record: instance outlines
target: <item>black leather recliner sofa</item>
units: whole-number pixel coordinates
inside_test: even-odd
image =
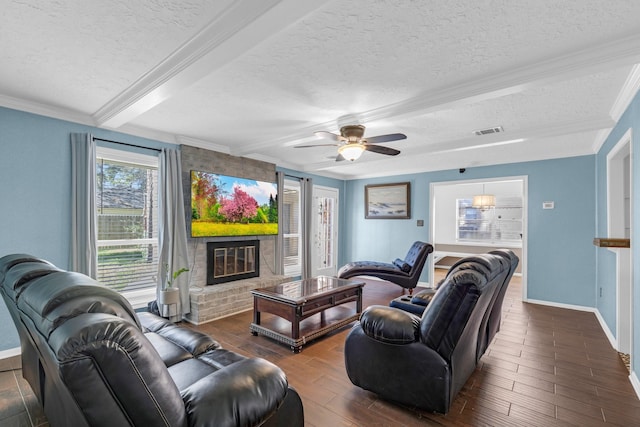
[[[414,288],[416,287],[427,258],[429,254],[433,252],[433,245],[424,242],[416,241],[412,245],[404,259],[397,259],[390,263],[374,261],[357,261],[349,263],[340,268],[338,272],[338,277],[346,279],[358,276],[370,276],[379,278],[383,280],[389,281],[409,290],[409,294],[412,294]]]
[[[149,313],[136,313],[122,296],[82,274],[64,271],[43,260],[28,255],[16,254],[0,258],[0,291],[19,332],[21,342],[23,375],[32,388],[51,426],[304,426],[303,409],[299,394],[288,385],[284,372],[272,363],[260,358],[248,358],[224,349],[209,336],[190,329],[181,327]]]
[[[494,294],[493,300],[490,304],[490,310],[483,321],[486,325],[486,334],[479,337],[479,344],[478,359],[479,359],[493,339],[495,335],[499,330],[501,321],[502,306],[505,294],[510,281],[519,263],[519,259],[514,252],[508,249],[498,249],[488,252],[490,254],[501,256],[507,261],[508,271],[503,282]],[[396,298],[389,303],[390,307],[395,307],[412,313],[421,316],[429,303],[437,291],[437,287],[423,290],[409,297],[403,296]],[[452,273],[458,270],[458,266],[474,259],[472,256],[460,260],[453,264],[447,273],[443,281]]]
[[[507,258],[498,254],[485,254],[466,258],[451,270],[420,317],[414,314],[396,308],[384,306],[371,306],[362,313],[360,320],[350,331],[345,342],[345,362],[347,373],[353,384],[377,394],[383,398],[428,411],[447,413],[453,400],[475,369],[479,360],[489,343],[486,342],[492,307],[503,284],[509,275],[512,268]]]

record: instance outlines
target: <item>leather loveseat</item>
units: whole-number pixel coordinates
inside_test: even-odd
[[[178,326],[150,313],[136,313],[122,296],[82,274],[62,270],[47,262],[28,255],[16,254],[0,258],[0,291],[19,332],[21,342],[23,375],[32,388],[52,426],[280,426],[300,426],[304,425],[302,404],[298,394],[289,386],[282,370],[264,359],[246,357],[224,349],[212,338],[196,331]]]
[[[428,411],[447,413],[454,399],[476,367],[479,359],[486,349],[487,328],[490,323],[492,307],[501,288],[511,271],[511,265],[506,257],[496,254],[485,254],[466,258],[453,269],[440,286],[421,316],[396,308],[384,306],[370,306],[362,314],[359,321],[350,331],[345,342],[345,364],[348,375],[353,384],[377,394],[383,398]]]

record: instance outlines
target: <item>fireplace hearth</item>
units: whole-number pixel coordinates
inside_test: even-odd
[[[259,252],[260,240],[245,241],[207,242],[207,285],[212,285],[255,277],[259,277]]]

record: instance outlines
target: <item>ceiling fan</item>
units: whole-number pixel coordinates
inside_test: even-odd
[[[401,133],[388,134],[364,138],[365,125],[347,125],[340,128],[340,135],[325,131],[317,131],[313,133],[318,137],[335,141],[335,143],[329,144],[320,144],[295,146],[295,148],[303,148],[327,146],[337,146],[339,151],[335,161],[341,161],[346,160],[353,161],[357,159],[365,150],[381,154],[393,156],[398,155],[401,151],[375,144],[405,139],[407,136]]]

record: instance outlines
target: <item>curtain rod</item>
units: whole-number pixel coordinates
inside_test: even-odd
[[[163,151],[161,149],[146,147],[138,145],[111,140],[101,138],[93,137],[92,137],[94,141],[99,141],[118,144],[132,147],[144,149],[151,150],[158,152],[159,152]]]

